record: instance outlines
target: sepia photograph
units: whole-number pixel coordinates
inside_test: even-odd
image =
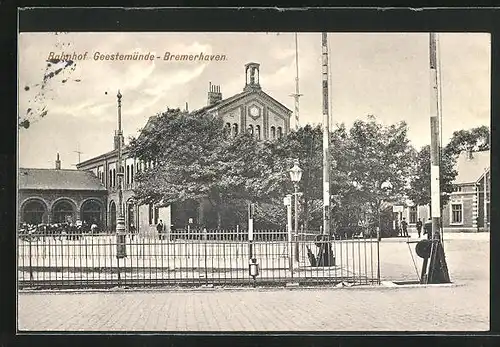
[[[487,33],[445,32],[27,32],[18,33],[17,264],[17,332],[207,332],[490,331],[490,201],[491,35]]]

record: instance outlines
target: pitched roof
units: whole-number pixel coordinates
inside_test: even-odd
[[[455,169],[456,169],[458,173],[455,179],[454,184],[475,183],[483,174],[486,170],[490,168],[490,151],[472,152],[472,158],[468,158],[468,154],[465,150],[460,154],[457,160]]]
[[[272,100],[278,104],[282,107],[291,112],[293,112],[290,109],[278,101],[268,94],[261,90],[246,90],[248,91],[243,91],[225,99],[223,99],[213,104],[205,106],[199,109],[193,111],[192,114],[198,114],[211,109],[216,108],[220,108],[240,99],[248,95],[256,93],[267,97]]]
[[[290,112],[293,112],[287,107],[278,101],[268,94],[261,90],[246,90],[227,98],[193,111],[189,113],[193,115],[198,115],[202,113],[216,108],[220,108],[251,94],[256,93],[262,96],[264,96],[272,100],[285,109]],[[117,155],[117,150],[113,150],[92,158],[90,158],[76,165],[78,169],[99,160]],[[149,117],[145,125],[140,132],[139,137],[141,136],[142,130],[147,129],[151,127],[153,122],[158,118],[158,115],[154,115]],[[123,149],[124,153],[129,149],[126,145]]]
[[[214,108],[223,106],[239,99],[243,97],[252,93],[252,91],[245,91],[238,93],[228,98],[224,99],[221,100],[214,103],[193,111],[192,114],[199,114],[203,112]]]
[[[18,172],[19,189],[50,190],[80,190],[103,191],[107,190],[97,177],[90,171],[59,169],[46,169],[20,168]]]

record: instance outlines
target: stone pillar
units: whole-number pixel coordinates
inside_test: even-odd
[[[476,191],[474,195],[473,194],[472,209],[472,226],[473,228],[477,228],[478,214],[478,200],[479,191],[477,187],[476,186]]]
[[[283,128],[284,133],[283,136],[284,136],[288,134],[290,130],[290,120],[291,114],[288,114],[285,120],[284,129]]]
[[[269,138],[269,116],[268,107],[266,106],[264,106],[263,111],[263,128],[261,134],[261,138],[265,140]]]
[[[246,130],[246,123],[247,125],[246,118],[246,106],[241,106],[240,126],[240,128],[239,133],[247,131]]]

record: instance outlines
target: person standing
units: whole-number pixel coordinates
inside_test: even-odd
[[[402,236],[404,236],[409,237],[408,230],[407,231],[408,227],[408,224],[405,219],[404,217],[401,223],[402,232]]]
[[[416,227],[419,239],[421,237],[422,227],[423,225],[421,219],[419,218],[416,224]]]
[[[164,239],[163,238],[163,232],[164,226],[162,220],[160,220],[156,227],[158,233],[159,239],[160,240]]]

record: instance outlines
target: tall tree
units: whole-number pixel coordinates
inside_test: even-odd
[[[298,159],[300,168],[303,170],[302,178],[299,184],[299,190],[302,194],[300,207],[302,212],[301,219],[306,230],[309,228],[309,224],[314,221],[314,217],[317,213],[311,215],[311,206],[315,204],[315,200],[321,199],[322,195],[322,131],[321,126],[315,126],[307,125],[294,131],[292,131],[285,137],[276,141],[268,141],[265,147],[269,148],[273,163],[271,167],[275,173],[273,185],[268,186],[273,188],[267,192],[272,194],[276,198],[281,199],[281,207],[283,197],[293,191],[293,186],[288,172],[293,165],[293,159]],[[317,211],[314,207],[312,211]]]
[[[331,216],[334,230],[339,227],[348,227],[356,225],[364,212],[363,207],[363,195],[361,191],[357,189],[356,182],[352,179],[351,166],[357,155],[356,147],[352,145],[350,135],[344,124],[340,124],[330,135],[330,153],[331,157],[330,184],[330,193],[334,197],[331,202],[332,210]]]
[[[349,141],[346,150],[348,154],[346,168],[348,177],[357,194],[358,205],[365,203],[369,208],[368,213],[372,221],[379,221],[383,202],[396,202],[403,199],[410,172],[410,166],[414,153],[407,137],[407,126],[405,122],[401,122],[387,126],[377,123],[375,117],[369,116],[366,121],[361,120],[355,121],[349,132]]]
[[[407,196],[417,205],[428,205],[431,201],[431,181],[430,172],[431,168],[430,161],[430,146],[427,145],[421,148],[416,157],[416,159],[412,164],[412,172],[410,180],[410,185],[407,191]],[[453,190],[453,182],[457,174],[455,167],[455,160],[453,152],[449,152],[443,151],[440,163],[440,187],[442,194],[440,201],[441,201],[441,209],[449,200],[449,195]]]
[[[455,131],[450,141],[443,150],[446,155],[457,155],[461,152],[466,150],[479,151],[490,150],[490,131],[488,126],[482,126],[466,130]]]
[[[138,184],[134,192],[137,199],[142,203],[160,203],[168,204],[205,200],[209,202],[217,218],[216,223],[218,228],[222,227],[222,218],[228,206],[240,206],[243,201],[262,201],[263,192],[270,190],[265,184],[271,185],[274,172],[266,167],[270,159],[262,144],[248,133],[242,133],[236,137],[230,137],[223,127],[222,119],[206,114],[192,114],[176,109],[169,109],[151,120],[141,132],[140,136],[130,141],[130,150],[133,156],[145,162],[154,162],[145,170],[137,174],[136,179]]]

